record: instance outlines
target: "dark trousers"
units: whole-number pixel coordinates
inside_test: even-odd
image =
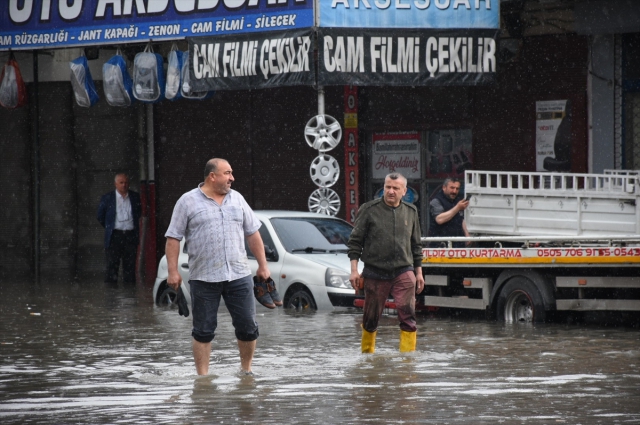
[[[195,340],[202,343],[211,342],[214,338],[217,325],[217,315],[221,297],[223,299],[232,319],[232,324],[235,330],[236,338],[240,341],[254,341],[259,337],[258,325],[256,321],[256,304],[253,292],[253,281],[251,275],[231,281],[219,282],[207,282],[196,280],[189,280],[192,301],[193,323],[192,335]]]
[[[118,275],[121,259],[123,268],[123,279],[125,283],[136,283],[136,259],[138,243],[138,239],[133,230],[126,231],[114,230],[112,234],[109,248],[106,251],[106,260],[105,283],[117,283],[118,279]]]

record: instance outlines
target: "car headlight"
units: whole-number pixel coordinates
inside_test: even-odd
[[[325,275],[325,282],[326,286],[338,288],[342,288],[353,289],[349,280],[350,275],[342,270],[334,268],[328,268]]]

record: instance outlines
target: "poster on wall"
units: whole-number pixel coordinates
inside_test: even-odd
[[[557,100],[553,101],[536,101],[536,171],[571,171],[571,125],[570,102],[567,100]]]
[[[372,179],[384,179],[387,174],[394,172],[398,172],[408,179],[420,179],[421,164],[420,163],[420,138],[418,132],[395,132],[391,133],[377,133],[373,135],[372,162]]]
[[[426,157],[428,178],[444,178],[449,177],[464,178],[464,172],[468,169],[472,169],[473,163],[471,129],[448,129],[446,130],[436,130],[428,132]]]

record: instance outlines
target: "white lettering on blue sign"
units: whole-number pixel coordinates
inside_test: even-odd
[[[374,0],[373,5],[378,9],[382,10],[391,9],[395,9],[399,10],[415,8],[421,10],[425,10],[431,6],[431,0]],[[453,0],[453,4],[451,0],[434,0],[434,6],[441,10],[452,8],[457,9],[463,6],[468,10],[474,9],[479,10],[484,9],[491,10],[491,0]],[[339,5],[345,9],[358,9],[362,7],[364,9],[373,9],[369,0],[332,0],[331,8],[336,9]]]
[[[499,15],[499,1],[483,0],[334,0],[328,1],[321,0],[318,4],[321,27],[383,28],[487,28],[496,29],[500,28]]]

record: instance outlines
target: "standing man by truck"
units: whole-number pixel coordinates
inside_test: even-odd
[[[461,198],[459,194],[461,184],[459,180],[455,178],[447,178],[443,183],[442,187],[437,191],[430,203],[430,216],[429,237],[469,237],[464,218],[464,211],[469,205],[469,200]],[[453,248],[464,248],[466,244],[463,242],[453,242]],[[430,247],[437,247],[438,242],[432,242]]]
[[[359,279],[363,277],[365,299],[363,316],[361,348],[363,353],[373,353],[375,349],[375,340],[379,321],[389,294],[395,300],[400,326],[400,352],[415,351],[416,342],[415,295],[423,290],[421,230],[416,206],[401,201],[407,190],[407,179],[399,173],[391,173],[385,177],[383,197],[366,203],[360,207],[355,220],[355,225],[348,242],[351,269],[350,282],[355,290],[358,286]],[[361,258],[365,265],[361,277],[356,266]]]

